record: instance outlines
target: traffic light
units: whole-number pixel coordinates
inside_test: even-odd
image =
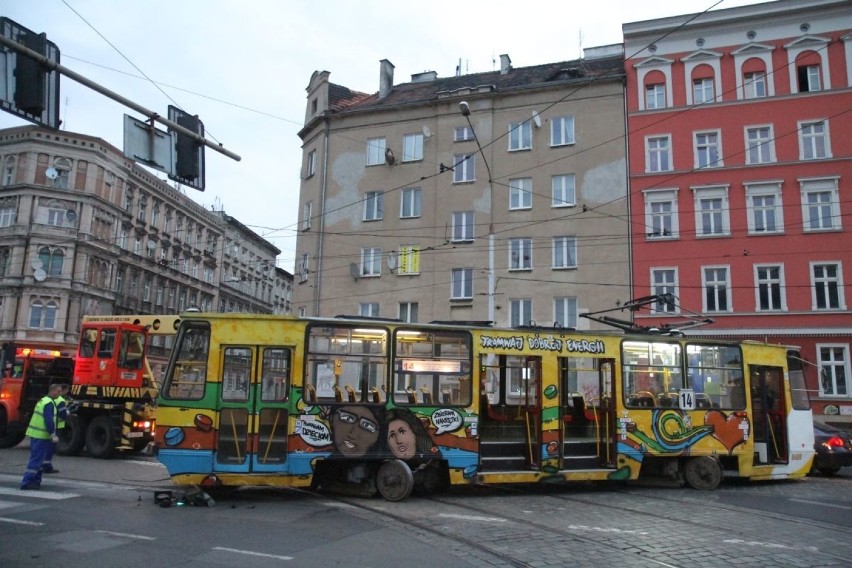
[[[174,162],[173,174],[169,176],[171,179],[203,191],[205,182],[204,175],[204,145],[191,136],[175,130],[170,130],[174,143]],[[204,134],[204,127],[197,115],[190,115],[170,104],[169,109],[169,119],[184,128],[196,133],[203,138]]]
[[[47,70],[43,68],[39,62],[22,54],[17,54],[17,62],[15,68],[15,92],[14,97],[15,105],[20,109],[30,114],[38,116],[43,113],[47,105],[46,94]],[[47,55],[47,43],[46,34],[20,33],[17,41],[24,46],[42,55]]]

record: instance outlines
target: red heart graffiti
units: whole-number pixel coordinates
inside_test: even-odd
[[[735,447],[745,442],[745,436],[746,430],[742,429],[741,425],[744,419],[733,414],[726,416],[722,412],[715,410],[710,410],[705,415],[705,424],[712,427],[712,436],[722,443],[730,453]]]

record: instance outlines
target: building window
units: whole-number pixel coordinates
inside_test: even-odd
[[[551,120],[551,146],[557,146],[575,144],[574,129],[574,116],[564,116],[562,117],[556,117]]]
[[[665,84],[652,84],[646,86],[645,90],[646,100],[645,108],[649,110],[663,108],[666,106],[665,95]]]
[[[530,325],[532,322],[532,298],[515,298],[510,300],[510,327],[516,327]]]
[[[400,302],[399,304],[398,317],[401,321],[409,323],[418,323],[419,305],[417,302]]]
[[[840,265],[836,263],[818,263],[812,262],[811,267],[812,289],[812,304],[814,310],[830,310],[845,309],[842,290],[843,289]]]
[[[59,189],[65,190],[69,189],[70,174],[71,168],[71,161],[64,158],[57,158],[54,162],[53,166],[57,172],[57,176],[53,181],[53,187]]]
[[[379,317],[379,303],[360,303],[359,308],[359,315],[363,317]]]
[[[755,98],[762,98],[767,96],[766,83],[766,75],[763,71],[744,73],[744,82],[743,86],[746,99]]]
[[[5,159],[3,166],[2,177],[2,186],[8,186],[13,184],[15,180],[16,165],[16,161],[15,157],[10,156]]]
[[[452,270],[451,279],[451,299],[458,300],[467,299],[472,299],[473,295],[472,279],[473,275],[473,269],[469,268],[458,268]]]
[[[421,216],[421,188],[404,188],[402,192],[400,212],[400,218],[412,218]]]
[[[576,329],[578,322],[578,305],[576,297],[554,297],[554,327],[572,328]]]
[[[462,211],[460,212],[453,212],[452,217],[452,240],[455,242],[469,242],[474,240],[474,211]]]
[[[475,181],[475,155],[454,155],[453,180],[454,183],[463,183]]]
[[[367,166],[385,164],[386,148],[386,139],[382,137],[383,138],[372,138],[367,140]]]
[[[423,159],[424,141],[424,136],[421,132],[414,134],[406,134],[403,138],[403,153],[402,162],[418,161]]]
[[[646,238],[651,239],[664,239],[677,238],[679,226],[678,219],[677,194],[672,190],[665,190],[661,191],[649,191],[645,193],[645,212]]]
[[[0,277],[5,276],[9,267],[9,263],[11,256],[10,248],[4,247],[0,249]]]
[[[818,359],[818,366],[820,370],[820,396],[850,396],[849,386],[850,368],[849,346],[841,344],[837,345],[817,345]]]
[[[821,89],[820,74],[820,65],[802,65],[797,67],[798,92],[807,92],[820,91]]]
[[[382,249],[378,247],[361,248],[361,277],[367,277],[380,276],[381,274]]]
[[[655,268],[651,270],[651,280],[652,294],[657,295],[671,294],[671,296],[678,297],[677,268]],[[652,306],[653,313],[667,313],[671,314],[678,313],[677,305],[673,303],[661,301],[657,301]]]
[[[415,275],[419,274],[420,250],[418,246],[412,245],[402,245],[400,248],[397,259],[398,259],[398,275]]]
[[[552,241],[552,269],[569,269],[577,267],[577,240],[575,236],[555,236]]]
[[[66,213],[66,209],[53,207],[48,206],[47,211],[47,224],[52,226],[59,227],[63,227]]]
[[[316,174],[316,150],[313,150],[308,153],[306,165],[306,177],[310,177]]]
[[[38,258],[41,263],[41,267],[48,276],[61,276],[64,262],[64,253],[62,249],[54,249],[52,250],[48,247],[42,247],[39,251]]]
[[[454,142],[474,140],[474,133],[472,128],[468,126],[463,126],[454,128]]]
[[[771,184],[746,185],[746,201],[748,212],[748,226],[749,234],[783,233],[783,224],[781,192],[781,184],[773,183]]]
[[[508,151],[527,150],[532,149],[532,140],[531,121],[528,120],[523,122],[517,122],[509,123]]]
[[[719,132],[697,132],[694,134],[695,164],[695,168],[709,168],[722,166],[721,142]]]
[[[757,265],[754,267],[755,275],[756,303],[757,311],[781,311],[785,310],[784,280],[783,267],[779,265]]]
[[[804,232],[812,232],[841,229],[841,223],[837,178],[819,180],[806,180],[800,181],[804,226]]]
[[[728,195],[727,188],[695,188],[695,207],[696,237],[711,237],[729,235],[730,229]]]
[[[303,222],[302,226],[303,230],[310,230],[312,225],[312,201],[307,201],[303,206]]]
[[[509,180],[509,210],[528,209],[532,208],[532,178],[518,178]]]
[[[702,269],[702,274],[704,294],[704,311],[709,313],[712,312],[727,312],[731,310],[729,301],[730,293],[730,284],[728,280],[728,267],[706,267]]]
[[[700,104],[713,102],[714,98],[714,86],[712,78],[693,79],[693,103],[697,105]]]
[[[672,161],[669,136],[654,136],[645,138],[646,172],[651,173],[668,171],[672,171]]]
[[[364,205],[365,205],[364,212],[364,221],[370,221],[381,220],[383,217],[383,192],[367,192],[365,196]]]
[[[564,174],[552,176],[552,207],[576,206],[575,179],[575,174]]]
[[[774,136],[772,130],[772,126],[761,126],[757,127],[746,127],[745,133],[747,164],[755,164],[770,163],[775,161]]]
[[[16,216],[16,206],[14,201],[7,201],[0,205],[0,227],[9,227],[15,224]]]
[[[29,327],[40,329],[55,329],[56,325],[58,309],[58,305],[54,300],[44,301],[40,299],[36,299],[30,304],[29,323]]]
[[[509,239],[509,270],[532,270],[532,239],[526,238]]]
[[[800,160],[805,160],[827,158],[831,157],[830,145],[828,133],[828,125],[826,121],[818,121],[814,122],[799,122],[799,129],[800,153]]]

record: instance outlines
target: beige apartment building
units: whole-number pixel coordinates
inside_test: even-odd
[[[579,314],[615,307],[630,296],[623,55],[622,45],[586,49],[582,59],[514,69],[508,55],[500,56],[500,68],[490,72],[439,78],[434,71],[413,75],[410,82],[394,85],[394,67],[387,59],[380,62],[379,92],[369,95],[329,82],[329,71],[315,72],[310,79],[304,128],[300,132],[304,154],[300,201],[301,212],[293,303],[294,312],[309,316],[359,315],[417,321],[492,321],[501,326],[532,325],[586,329],[597,326]]]
[[[76,345],[82,316],[116,314],[176,314],[195,306],[203,311],[231,311],[281,313],[289,311],[292,276],[275,266],[279,249],[224,212],[208,210],[124,156],[122,152],[101,139],[81,134],[27,126],[0,130],[0,340],[0,344],[12,341],[21,346],[57,349],[71,353]],[[154,338],[155,347],[165,347],[166,338]]]

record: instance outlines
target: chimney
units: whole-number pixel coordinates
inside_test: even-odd
[[[383,99],[391,92],[393,85],[393,81],[394,65],[386,59],[380,60],[380,80],[379,99]]]
[[[501,67],[500,71],[501,75],[507,74],[511,69],[511,60],[508,54],[500,54],[500,63]]]

